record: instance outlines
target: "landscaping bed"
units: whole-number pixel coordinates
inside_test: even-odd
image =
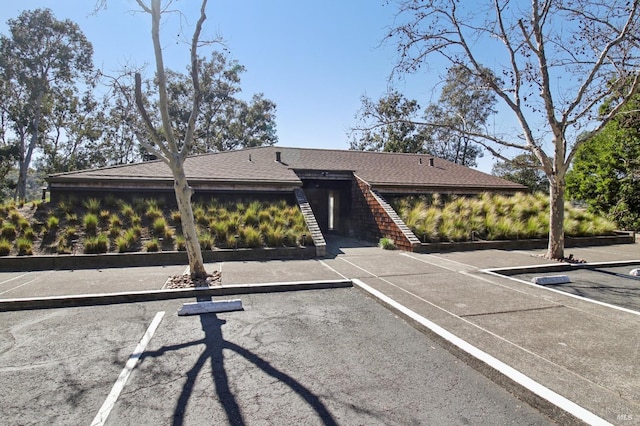
[[[93,198],[82,201],[71,199],[62,201],[57,204],[35,202],[19,205],[12,203],[0,206],[0,256],[36,256],[94,254],[184,252],[185,248],[181,228],[181,217],[178,211],[164,205],[161,200],[149,199],[136,199],[130,202],[108,198],[102,199]],[[291,248],[312,245],[311,237],[299,207],[283,201],[269,203],[256,201],[249,202],[223,203],[211,199],[207,204],[194,204],[193,208],[200,245],[204,252],[246,249]]]

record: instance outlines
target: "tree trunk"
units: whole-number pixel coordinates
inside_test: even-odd
[[[564,258],[564,204],[565,182],[563,177],[550,182],[550,201],[549,240],[547,257],[554,259],[560,259]]]
[[[181,223],[187,252],[189,260],[190,273],[192,278],[205,278],[207,274],[204,266],[202,254],[197,234],[191,201],[192,191],[187,180],[182,162],[177,162],[172,165],[172,170],[174,177],[174,187],[176,198],[181,216]]]
[[[25,153],[23,148],[22,154],[20,159],[21,161],[19,167],[19,174],[16,191],[17,191],[17,197],[18,201],[26,201],[26,186],[29,167],[34,150],[39,138],[39,130],[41,114],[41,109],[43,94],[39,94],[36,100],[36,107],[35,116],[32,125],[33,129],[29,145]],[[24,147],[24,139],[21,146]]]

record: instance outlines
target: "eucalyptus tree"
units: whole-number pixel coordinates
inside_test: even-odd
[[[239,99],[241,75],[246,69],[236,61],[230,60],[223,52],[213,51],[208,59],[201,58],[198,62],[198,73],[201,77],[200,82],[200,90],[202,98],[200,106],[200,113],[197,119],[192,149],[192,153],[218,152],[243,148],[275,144],[277,140],[275,117],[276,105],[261,94],[255,94],[249,102]],[[169,113],[174,130],[181,134],[185,134],[191,108],[190,101],[193,95],[193,87],[190,76],[171,70],[167,70],[167,85],[169,104]]]
[[[46,127],[46,118],[52,112],[55,94],[75,89],[79,83],[89,84],[93,76],[92,46],[76,23],[69,20],[58,21],[49,9],[37,9],[32,11],[24,11],[15,19],[7,20],[9,35],[0,35],[0,78],[2,85],[2,106],[11,125],[11,129],[18,143],[19,153],[19,171],[16,195],[17,199],[24,199],[26,194],[27,173],[29,169],[34,151],[42,142]]]
[[[421,113],[421,108],[416,100],[410,100],[395,89],[375,102],[367,97],[362,97],[362,106],[357,116],[360,124],[351,129],[351,149],[420,153],[427,153],[466,166],[476,166],[478,157],[482,157],[482,150],[474,141],[472,134],[485,125],[489,116],[494,112],[495,97],[482,88],[474,75],[459,67],[452,67],[447,73],[438,102],[430,104]]]
[[[207,0],[202,0],[198,17],[191,40],[190,49],[190,109],[184,129],[175,129],[171,119],[167,72],[165,68],[162,45],[160,37],[161,18],[165,10],[161,0],[151,0],[149,5],[142,0],[136,0],[141,9],[151,16],[151,35],[155,59],[155,88],[158,98],[156,107],[160,120],[155,121],[143,96],[141,73],[135,73],[135,102],[151,142],[141,136],[140,142],[147,150],[155,155],[170,167],[174,180],[174,189],[179,210],[181,214],[181,221],[189,262],[191,278],[203,278],[207,276],[197,234],[191,201],[193,191],[188,182],[185,171],[184,163],[192,148],[203,95],[200,81],[198,47],[201,43],[200,37],[206,17]]]
[[[530,0],[528,6],[524,1],[490,0],[463,3],[458,0],[397,0],[398,12],[388,36],[398,46],[399,56],[394,72],[400,74],[415,73],[441,61],[451,67],[459,67],[474,75],[499,101],[499,106],[510,112],[518,129],[515,133],[483,128],[469,134],[495,156],[507,160],[504,148],[519,149],[534,154],[549,181],[551,207],[548,258],[564,258],[564,220],[565,176],[577,149],[585,141],[576,137],[588,129],[595,135],[618,114],[640,86],[640,15],[640,0]],[[600,114],[599,107],[613,93],[619,94],[607,110]]]
[[[420,107],[417,101],[406,97],[398,91],[394,90],[380,98],[377,102],[366,96],[361,97],[362,106],[356,117],[362,123],[350,129],[351,140],[349,149],[356,150],[393,152],[414,153],[425,153],[422,141],[418,136],[418,127],[415,123]]]

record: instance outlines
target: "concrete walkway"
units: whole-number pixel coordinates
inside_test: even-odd
[[[487,273],[485,269],[547,264],[551,262],[537,256],[544,251],[507,251],[493,250],[435,254],[421,254],[383,250],[348,239],[328,238],[328,255],[325,259],[257,262],[230,262],[207,264],[208,270],[222,270],[223,287],[253,284],[321,280],[352,280],[415,326],[436,337],[447,347],[465,361],[563,423],[572,423],[576,417],[587,423],[640,424],[640,314],[594,303],[508,278]],[[108,292],[121,292],[162,288],[163,276],[179,273],[180,267],[90,271],[60,271],[29,273],[0,273],[0,298],[7,299],[38,296]],[[591,263],[640,259],[638,244],[571,249],[566,252]],[[564,415],[567,409],[574,417]]]

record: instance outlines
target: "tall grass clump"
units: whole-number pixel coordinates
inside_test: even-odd
[[[158,252],[160,249],[160,244],[158,238],[154,238],[144,243],[146,244],[145,245],[145,250],[148,252]]]
[[[211,250],[214,248],[215,242],[215,237],[208,232],[203,232],[199,234],[198,238],[200,246],[202,250]]]
[[[175,242],[174,240],[175,245],[175,249],[178,251],[186,251],[186,241],[184,236],[183,236],[180,235],[175,237]]]
[[[16,240],[16,248],[19,256],[29,255],[33,255],[32,246],[32,241],[27,238],[21,237]]]
[[[99,199],[95,198],[90,198],[84,201],[83,200],[83,205],[87,210],[89,213],[98,214],[101,208],[101,202]]]
[[[135,215],[135,211],[132,205],[128,203],[124,202],[123,201],[120,205],[120,212],[124,218],[131,220],[131,218]]]
[[[86,233],[91,236],[96,235],[98,229],[99,221],[98,216],[93,213],[86,213],[83,218],[83,225]]]
[[[52,215],[48,217],[46,222],[45,223],[47,230],[52,231],[56,231],[58,227],[60,222],[58,217],[53,215]]]
[[[107,235],[103,233],[98,234],[100,235],[86,237],[84,241],[84,249],[85,253],[90,254],[94,254],[107,253],[109,246],[109,240]]]
[[[1,228],[0,231],[0,237],[1,237],[7,240],[12,241],[16,238],[17,234],[16,226],[12,223],[4,223]]]
[[[241,230],[241,237],[243,244],[243,246],[251,248],[255,248],[262,247],[263,243],[263,239],[262,235],[259,230],[253,227],[246,227]]]
[[[0,256],[7,256],[10,254],[11,250],[11,242],[8,240],[4,238],[0,238]]]

